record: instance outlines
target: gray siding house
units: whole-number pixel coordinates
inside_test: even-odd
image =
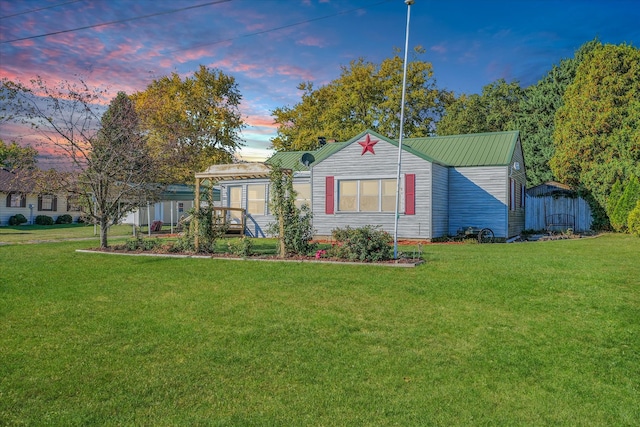
[[[524,229],[525,215],[524,206],[526,177],[519,132],[506,132],[404,139],[403,144],[399,202],[398,237],[426,240],[456,234],[459,229],[470,227],[491,228],[496,237],[508,238],[517,235]],[[295,188],[298,193],[297,204],[309,203],[313,214],[313,225],[318,236],[328,236],[336,227],[375,225],[393,234],[397,184],[398,142],[368,130],[345,142],[330,142],[313,151],[287,152],[276,153],[266,163],[293,170]],[[269,185],[268,178],[219,181],[222,206],[246,208],[248,217],[248,235],[263,236],[268,225],[274,221],[268,207]]]

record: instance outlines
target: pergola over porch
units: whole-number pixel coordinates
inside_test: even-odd
[[[215,184],[220,181],[246,179],[269,178],[272,171],[271,167],[263,163],[239,163],[235,164],[230,164],[212,165],[205,171],[194,174],[196,179],[195,186],[195,210],[198,211],[200,207],[200,186],[208,182],[212,191]],[[244,220],[246,213],[242,208],[242,227],[244,228]],[[226,215],[224,211],[231,208],[222,207],[218,209]],[[196,249],[198,246],[197,235],[196,237]],[[224,200],[221,193],[220,201]],[[289,169],[286,173],[290,173]]]

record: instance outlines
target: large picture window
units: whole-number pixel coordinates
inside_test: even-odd
[[[359,180],[338,180],[338,211],[345,212],[395,212],[395,206],[396,184],[396,179],[363,179]]]

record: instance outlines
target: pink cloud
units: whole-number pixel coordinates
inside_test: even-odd
[[[274,121],[273,117],[269,116],[259,115],[261,116],[255,115],[257,116],[246,116],[246,123],[250,126],[268,128],[271,130],[278,128]]]

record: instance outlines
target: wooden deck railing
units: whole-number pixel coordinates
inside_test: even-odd
[[[242,208],[220,207],[216,207],[214,210],[214,214],[218,219],[218,224],[226,228],[226,234],[244,236],[246,224],[246,210]]]

